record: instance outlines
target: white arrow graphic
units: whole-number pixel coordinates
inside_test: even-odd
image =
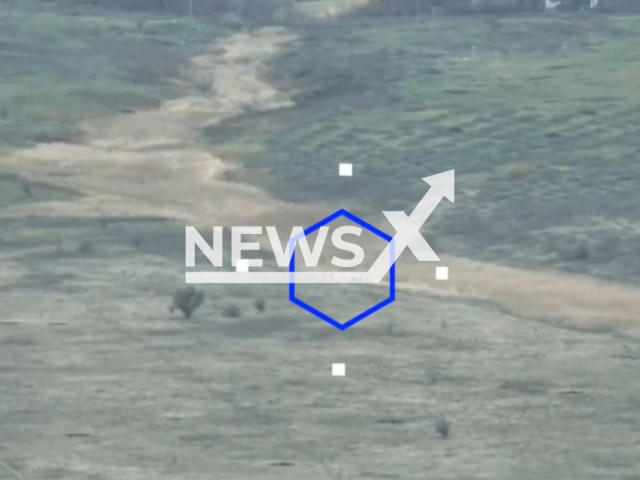
[[[393,264],[408,246],[419,261],[439,261],[439,258],[420,233],[420,229],[444,197],[453,203],[455,198],[455,169],[439,174],[423,178],[431,187],[408,217],[404,211],[383,212],[391,224],[396,228],[397,232],[393,239],[374,263],[368,272],[369,280],[373,283],[379,283],[390,269]]]

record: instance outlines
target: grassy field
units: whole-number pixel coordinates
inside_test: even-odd
[[[82,120],[157,107],[163,101],[176,95],[175,88],[167,81],[176,75],[181,65],[192,55],[205,50],[215,40],[229,33],[229,27],[222,22],[206,23],[186,19],[134,14],[121,14],[91,9],[67,11],[37,2],[25,2],[19,7],[13,4],[0,4],[0,143],[0,207],[33,202],[68,198],[70,193],[40,185],[27,192],[15,172],[3,165],[3,158],[17,148],[51,142],[77,142],[83,139]]]
[[[160,218],[68,218],[55,203],[46,217],[27,215],[0,221],[0,480],[217,480],[382,479],[413,480],[638,480],[639,342],[613,332],[587,333],[526,320],[484,300],[399,290],[396,303],[342,333],[288,302],[287,285],[205,285],[206,302],[189,321],[166,312],[174,290],[184,285],[184,224]],[[638,90],[635,72],[640,21],[634,17],[540,17],[341,20],[300,30],[301,41],[273,61],[270,76],[280,87],[297,90],[298,107],[269,113],[247,112],[201,132],[215,154],[245,165],[229,175],[268,188],[275,196],[298,202],[330,202],[379,219],[381,209],[410,209],[428,188],[419,178],[456,168],[456,207],[442,203],[424,233],[438,250],[533,267],[555,267],[633,283],[640,277],[636,207]],[[166,18],[1,7],[2,35],[0,104],[5,110],[0,155],[37,142],[82,139],[81,119],[150,107],[175,94],[165,81],[181,62],[227,32],[226,27]],[[85,178],[96,188],[109,181],[126,192],[132,205],[142,197],[143,183],[160,198],[155,205],[197,207],[200,203],[221,210],[257,194],[252,189],[215,188],[195,180],[213,174],[207,169],[189,170],[191,158],[213,168],[216,160],[194,148],[178,158],[179,141],[163,143],[165,130],[141,129],[152,147],[136,157],[80,154],[68,171],[46,157],[23,157],[46,170],[71,174],[105,159],[125,168]],[[269,35],[237,39],[219,47],[236,53],[220,76],[230,93],[263,106],[265,86],[252,77]],[[299,286],[302,297],[339,318],[382,298],[376,286],[309,287]],[[75,193],[27,182],[15,172],[3,171],[0,156],[0,208],[31,202],[72,198]],[[346,187],[336,182],[338,162],[353,161],[355,174]],[[451,423],[451,435],[440,439],[433,422],[445,414]],[[330,376],[332,362],[347,363],[346,378]],[[175,191],[167,188],[165,177],[184,179]],[[255,300],[266,299],[266,312],[256,311]],[[194,100],[184,91],[181,106]],[[187,143],[198,132],[183,131]]]
[[[320,480],[368,479],[435,480],[485,479],[638,480],[638,344],[615,335],[578,333],[511,317],[488,305],[460,303],[426,295],[399,293],[397,302],[346,332],[339,332],[287,302],[286,285],[204,285],[207,301],[190,321],[169,316],[166,310],[173,289],[182,283],[184,239],[181,229],[167,222],[114,221],[103,227],[98,222],[58,218],[4,221],[0,227],[0,300],[4,309],[0,325],[0,478],[45,480],[146,478],[163,479],[217,479]],[[354,301],[374,297],[375,287],[354,286],[331,292],[334,309],[350,310]],[[450,438],[441,440],[432,425],[443,413],[452,424]],[[331,362],[346,362],[346,378],[330,377]],[[252,303],[266,298],[266,313],[257,312]],[[231,304],[240,308],[236,317],[224,313]]]
[[[72,192],[52,188],[46,185],[33,185],[26,183],[18,177],[14,175],[0,174],[0,208],[17,204],[35,202],[42,200],[62,200],[72,197]]]
[[[0,141],[0,153],[11,147],[30,145],[36,142],[75,141],[83,136],[79,123],[83,119],[112,114],[125,110],[155,107],[163,100],[175,94],[167,80],[176,74],[182,62],[191,55],[201,51],[213,41],[230,30],[222,24],[212,24],[166,17],[105,12],[93,9],[68,11],[44,6],[48,4],[25,2],[26,6],[0,5]]]
[[[420,178],[454,168],[457,176],[457,201],[454,209],[442,205],[426,227],[441,251],[529,267],[552,267],[624,281],[640,282],[640,249],[634,225],[638,220],[636,179],[640,176],[637,124],[640,119],[640,82],[634,72],[640,64],[640,18],[634,17],[538,15],[509,17],[348,19],[303,30],[303,42],[273,63],[273,79],[285,88],[298,89],[299,108],[271,114],[251,114],[205,132],[208,139],[247,168],[246,176],[258,171],[263,185],[279,196],[297,202],[331,201],[369,214],[384,209],[411,209],[427,189]],[[336,178],[338,162],[353,162],[355,173],[347,189]]]

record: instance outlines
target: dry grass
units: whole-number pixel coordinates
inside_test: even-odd
[[[436,282],[433,270],[413,263],[402,262],[398,270],[399,288],[411,291],[423,291],[446,296],[472,298],[491,302],[504,311],[516,316],[539,321],[555,326],[593,332],[615,331],[634,337],[640,337],[640,321],[637,316],[640,309],[640,297],[637,288],[622,286],[582,276],[543,271],[529,271],[499,266],[458,258],[442,256],[442,260],[449,266],[452,274],[448,282]]]

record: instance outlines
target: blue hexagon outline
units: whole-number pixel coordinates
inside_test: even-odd
[[[295,246],[299,239],[312,233],[325,225],[342,216],[347,218],[362,227],[391,244],[390,253],[390,258],[393,259],[394,255],[394,243],[393,238],[386,233],[344,209],[339,209],[334,213],[312,225],[302,232],[289,240],[289,246],[291,254],[289,266],[290,279],[289,286],[289,300],[293,303],[341,331],[344,331],[369,316],[385,307],[395,301],[396,297],[396,264],[394,260],[389,271],[390,275],[389,284],[389,296],[385,299],[359,314],[342,324],[336,320],[296,297],[295,292],[295,283],[292,275],[295,271]],[[294,245],[291,251],[292,244]]]

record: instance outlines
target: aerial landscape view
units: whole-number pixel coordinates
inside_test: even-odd
[[[358,480],[640,480],[640,1],[619,0],[0,0],[0,480]],[[270,226],[284,243],[295,228],[308,229],[309,246],[329,231],[316,266],[296,247],[294,267],[332,279],[345,270],[363,274],[426,208],[408,243],[428,242],[438,261],[424,261],[417,249],[404,248],[381,282],[299,283],[280,265]],[[368,227],[351,243],[365,252],[361,267],[340,269],[332,259],[358,257],[355,249],[340,248],[333,232],[357,224]],[[241,280],[188,283],[189,275],[217,270]],[[247,248],[236,263],[236,227],[253,227],[242,242],[259,242],[260,250]],[[194,227],[212,249],[199,248],[190,266],[188,231]],[[283,282],[243,281],[256,271],[285,274]],[[247,274],[240,271],[247,260],[264,262]],[[221,265],[209,263],[218,244]]]

